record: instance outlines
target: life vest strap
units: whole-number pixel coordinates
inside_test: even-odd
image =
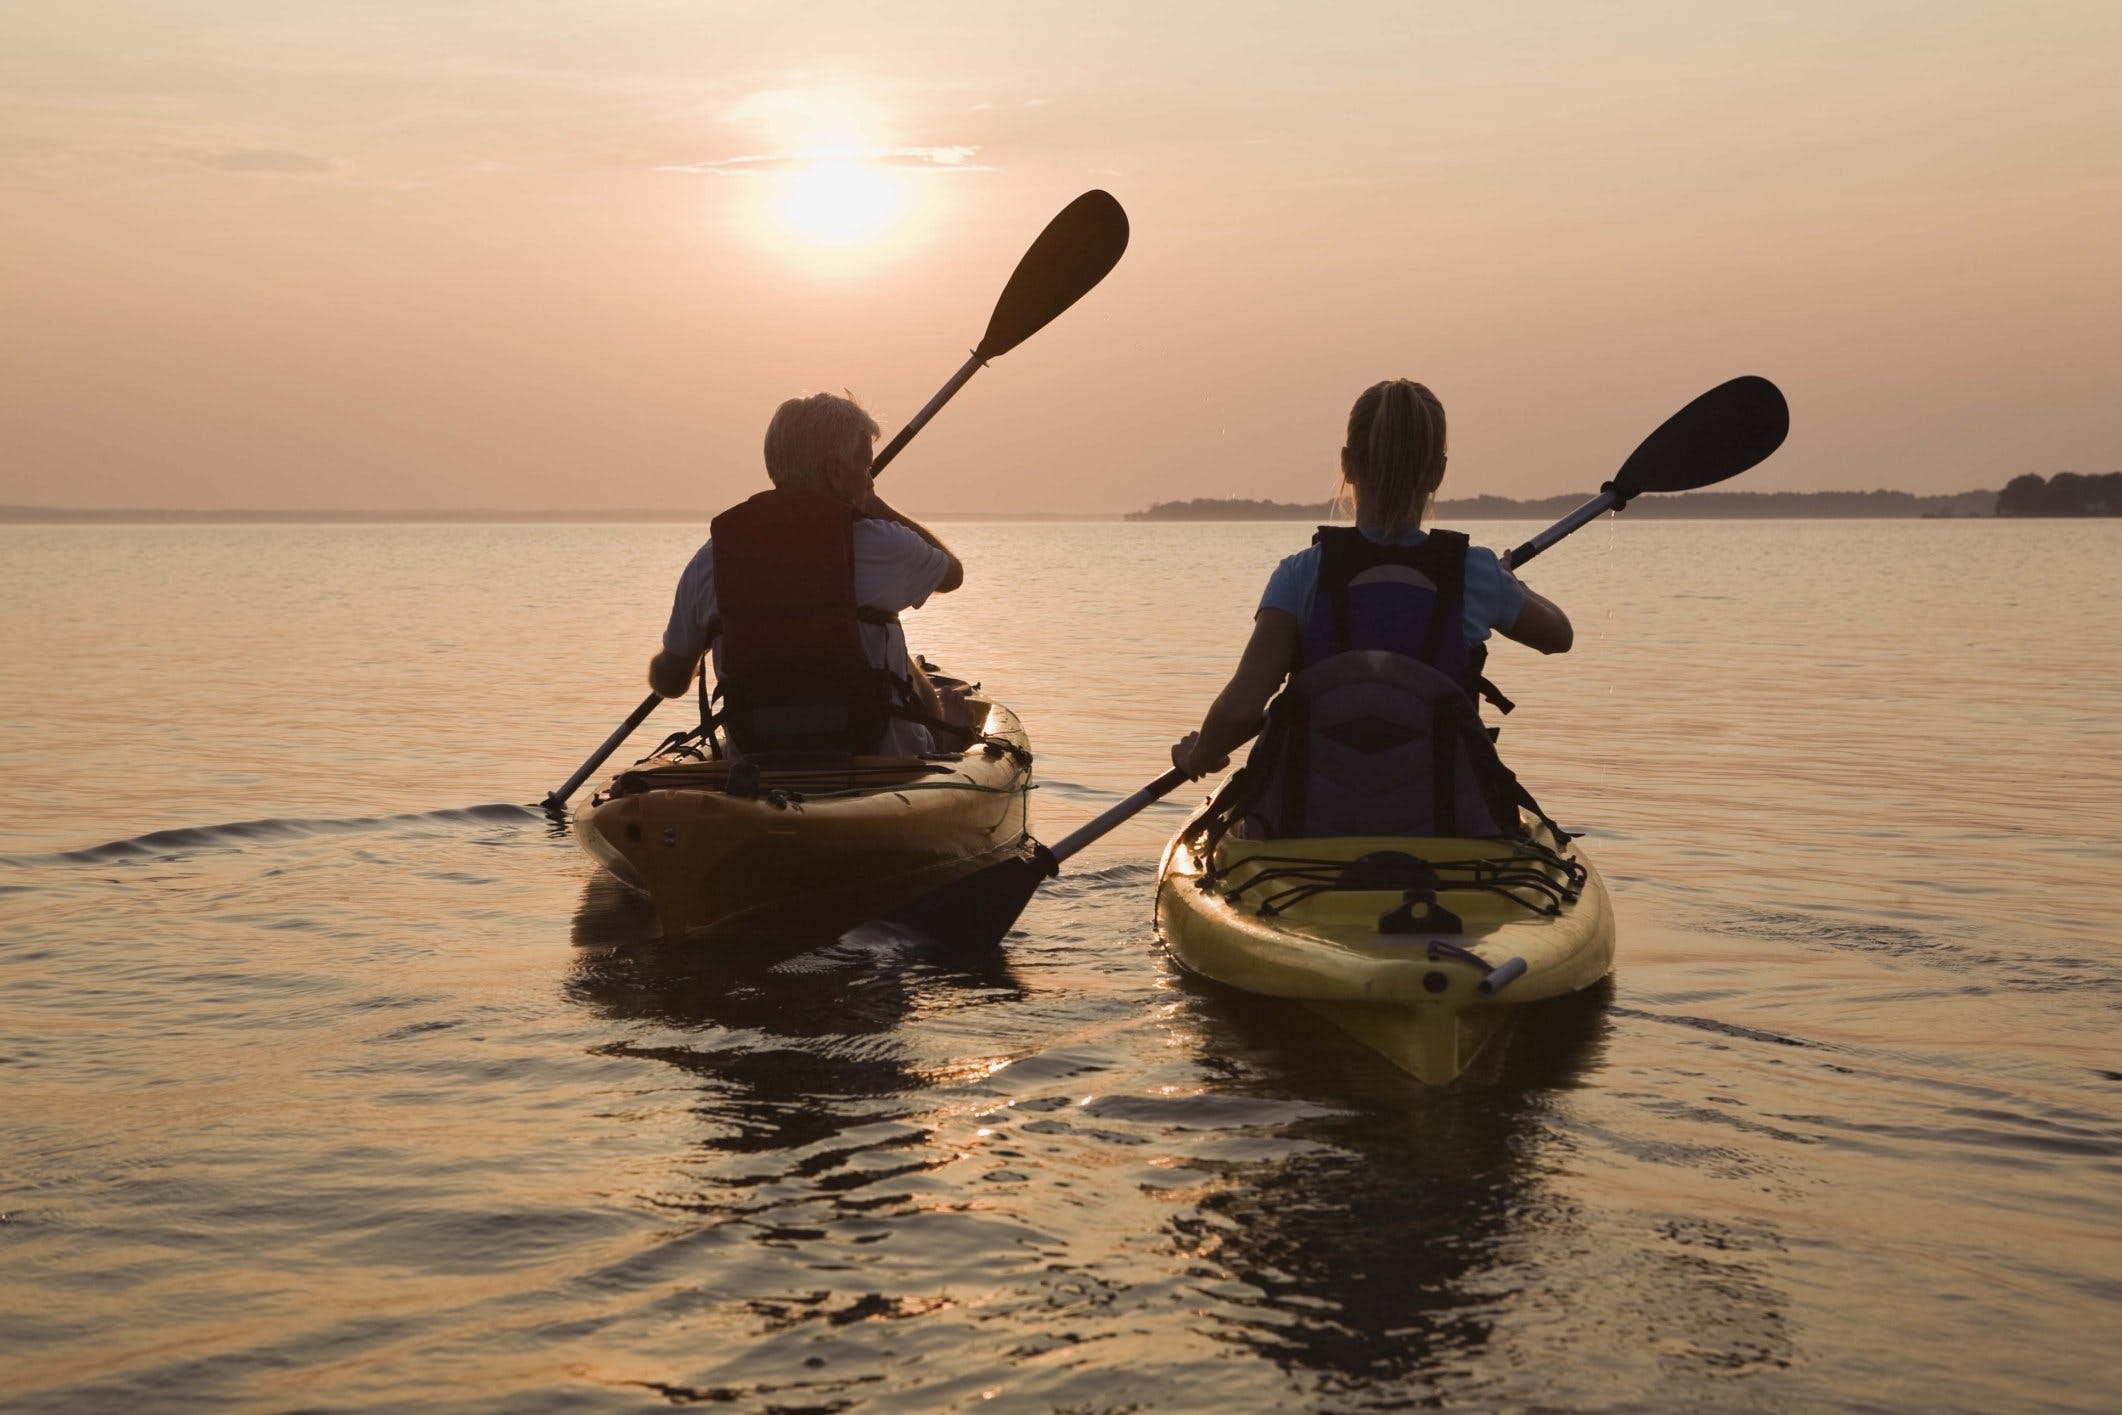
[[[1435,556],[1430,572],[1438,596],[1426,633],[1422,657],[1425,662],[1438,664],[1447,630],[1463,637],[1465,559],[1470,542],[1464,533],[1439,530],[1430,533],[1424,548],[1434,548]]]
[[[1389,649],[1415,658],[1450,675],[1474,693],[1481,645],[1468,642],[1464,633],[1465,563],[1470,541],[1464,533],[1436,529],[1417,545],[1378,544],[1353,527],[1321,526],[1312,539],[1320,554],[1312,612],[1300,629],[1300,666],[1356,649]],[[1411,572],[1427,584],[1408,585],[1402,593],[1425,605],[1420,622],[1398,621],[1404,628],[1375,643],[1383,628],[1373,611],[1360,636],[1354,602],[1357,579],[1388,566]]]

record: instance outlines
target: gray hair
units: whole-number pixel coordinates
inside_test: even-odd
[[[880,435],[879,424],[852,397],[822,393],[785,400],[775,412],[764,437],[764,458],[769,477],[776,486],[823,489],[827,465],[840,456],[859,455],[863,441]]]

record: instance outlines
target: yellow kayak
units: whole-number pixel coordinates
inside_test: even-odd
[[[1031,759],[1023,726],[1007,707],[974,697],[967,701],[969,720],[981,723],[981,739],[964,753],[921,756],[824,756],[768,762],[756,772],[740,768],[732,789],[732,762],[708,758],[695,740],[668,746],[618,775],[573,821],[576,839],[607,871],[652,899],[664,936],[788,941],[824,939],[1019,851],[1027,840]]]
[[[1513,1008],[1585,989],[1610,971],[1615,928],[1608,894],[1595,868],[1572,843],[1528,816],[1526,841],[1393,838],[1207,839],[1205,810],[1168,845],[1160,869],[1156,907],[1160,935],[1175,961],[1192,973],[1254,994],[1299,1001],[1424,1082],[1441,1085],[1457,1078],[1505,1028]]]

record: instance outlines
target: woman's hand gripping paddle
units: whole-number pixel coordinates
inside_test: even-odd
[[[966,362],[873,460],[872,475],[878,475],[979,368],[1022,343],[1066,310],[1102,280],[1124,254],[1130,233],[1127,218],[1117,200],[1102,190],[1092,190],[1075,199],[1049,223],[1018,262],[996,304],[983,337]],[[543,808],[557,814],[580,786],[664,700],[652,692],[570,778],[542,801]]]
[[[1693,400],[1641,442],[1600,494],[1508,554],[1507,563],[1515,568],[1610,509],[1618,509],[1639,493],[1689,490],[1726,481],[1764,460],[1780,446],[1788,432],[1788,407],[1780,391],[1765,378],[1746,376],[1724,383]],[[1175,767],[1050,848],[1029,840],[1024,853],[947,885],[891,914],[890,921],[915,928],[940,942],[956,946],[989,946],[1005,938],[1042,881],[1058,872],[1059,864],[1173,790],[1189,778]]]

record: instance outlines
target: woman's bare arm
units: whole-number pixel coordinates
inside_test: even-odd
[[[1173,764],[1194,778],[1227,767],[1230,752],[1258,734],[1264,709],[1294,664],[1299,629],[1295,618],[1284,611],[1269,609],[1259,612],[1251,636],[1235,672],[1207,712],[1201,728],[1172,746]]]
[[[1525,599],[1515,622],[1510,627],[1497,629],[1504,636],[1545,654],[1566,653],[1573,645],[1573,628],[1566,614],[1557,605],[1528,587],[1524,587]]]

